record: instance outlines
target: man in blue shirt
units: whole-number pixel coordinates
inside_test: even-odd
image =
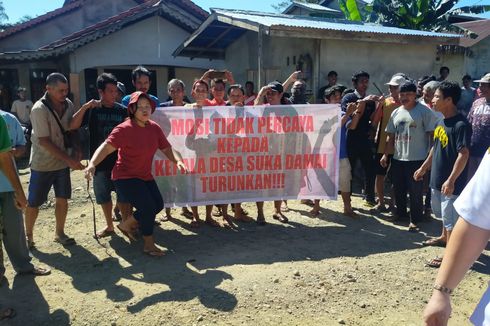
[[[132,81],[134,88],[135,86],[135,91],[140,91],[146,94],[149,90],[151,85],[151,72],[143,66],[137,66],[132,72]],[[126,107],[128,106],[131,93],[122,98],[122,104]],[[160,104],[159,100],[155,95],[148,94],[155,104],[157,108]]]
[[[26,142],[20,123],[12,114],[6,112],[0,111],[0,154],[0,208],[1,212],[0,219],[0,240],[2,240],[13,267],[18,274],[32,274],[37,276],[50,274],[50,270],[45,268],[35,267],[31,262],[31,258],[28,251],[21,208],[25,208],[27,202],[20,182],[12,156],[21,156]],[[0,284],[2,282],[5,270],[3,263],[3,252],[0,245]]]

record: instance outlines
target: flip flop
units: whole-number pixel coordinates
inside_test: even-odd
[[[427,266],[433,268],[439,268],[441,266],[443,258],[438,256],[426,262],[425,266]]]
[[[430,246],[445,247],[447,242],[439,238],[432,238],[422,242],[422,245],[425,246]]]
[[[408,232],[413,232],[411,233],[419,232],[420,230],[420,228],[418,226],[414,225],[409,225],[408,230]]]
[[[37,267],[35,266],[32,270],[25,272],[18,273],[21,275],[27,275],[42,276],[46,276],[51,274],[51,270],[47,268]]]
[[[112,236],[116,234],[114,230],[109,230],[105,229],[101,232],[98,232],[96,236],[97,239],[102,239],[100,238],[108,237]]]
[[[283,212],[289,212],[290,210],[288,206],[287,205],[283,205],[280,207],[280,211]]]
[[[132,233],[122,229],[120,226],[120,225],[115,226],[120,230],[123,235],[127,237],[130,241],[136,241],[136,239]]]
[[[280,221],[282,223],[287,223],[290,221],[287,219],[288,218],[280,214],[275,213],[277,214],[273,214],[273,218],[276,220]]]
[[[7,308],[0,310],[0,320],[5,320],[14,318],[16,315],[16,311],[12,308]]]
[[[151,250],[149,251],[144,251],[144,254],[149,256],[152,257],[161,257],[165,255],[165,252],[157,250]]]
[[[56,237],[54,240],[54,242],[56,242],[64,246],[67,246],[76,244],[76,243],[75,239],[67,236],[65,236],[61,238],[60,237]]]

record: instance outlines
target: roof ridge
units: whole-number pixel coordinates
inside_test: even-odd
[[[115,21],[134,15],[146,9],[154,6],[163,0],[147,0],[141,4],[136,6],[110,17],[72,33],[39,48],[40,49],[48,49],[53,47],[65,40],[68,40],[72,38],[86,34],[90,31],[95,30],[100,26],[106,25],[108,22]]]
[[[59,16],[63,14],[79,8],[85,0],[76,0],[66,5],[48,12],[42,15],[36,17],[23,23],[13,26],[0,33],[0,39],[2,39],[36,25],[41,23],[49,19]]]

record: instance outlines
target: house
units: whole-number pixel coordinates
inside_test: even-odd
[[[459,35],[438,33],[389,27],[372,24],[332,19],[237,10],[211,9],[212,13],[191,36],[184,41],[175,51],[173,55],[195,58],[223,59],[226,67],[233,72],[237,81],[255,80],[260,86],[272,80],[285,80],[290,73],[298,69],[302,70],[311,94],[317,96],[316,92],[326,81],[326,76],[331,69],[339,73],[339,82],[351,86],[350,78],[355,71],[364,70],[371,74],[371,80],[381,87],[386,94],[385,84],[395,72],[405,72],[414,77],[425,75],[433,71],[435,63],[437,44],[458,44]],[[210,38],[214,39],[213,43],[208,42]],[[373,87],[372,92],[377,92]]]
[[[461,82],[461,77],[465,74],[469,74],[475,79],[477,79],[490,71],[490,19],[483,19],[475,20],[471,20],[453,24],[463,31],[466,37],[462,37],[457,45],[439,47],[438,56],[438,61],[440,66],[448,66],[451,70],[450,77],[455,80]]]
[[[0,79],[3,109],[8,109],[16,89],[19,85],[26,86],[30,97],[35,100],[43,95],[46,75],[57,70],[69,77],[71,90],[76,106],[96,96],[95,83],[97,75],[105,71],[114,73],[118,79],[125,83],[129,92],[134,90],[131,81],[131,71],[136,65],[143,64],[154,73],[151,92],[162,99],[166,99],[166,83],[172,78],[179,78],[189,84],[211,66],[209,60],[201,59],[192,60],[185,58],[172,56],[173,50],[196,30],[208,16],[207,12],[188,0],[66,0],[62,7],[6,30],[0,33]],[[212,67],[222,68],[223,61],[215,60]]]

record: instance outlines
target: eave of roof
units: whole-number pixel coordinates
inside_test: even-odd
[[[465,31],[466,33],[471,32],[477,35],[476,38],[466,37],[460,39],[460,45],[464,47],[469,47],[473,46],[490,36],[490,19],[483,19],[481,20],[464,22],[460,23],[452,24],[458,27]]]
[[[217,9],[211,8],[212,14],[197,30],[174,51],[173,56],[183,56],[213,58],[218,50],[220,55],[224,55],[224,50],[247,30],[257,32],[261,29],[265,34],[279,36],[291,36],[307,38],[318,38],[322,39],[347,38],[353,37],[361,41],[367,41],[375,39],[384,42],[393,42],[404,39],[418,42],[422,39],[429,41],[453,44],[459,40],[460,36],[456,34],[438,33],[381,26],[382,25],[360,23],[343,20],[266,13],[249,11]],[[238,29],[243,32],[234,32],[233,38],[229,35],[233,29]],[[212,39],[213,42],[211,46],[205,42]],[[218,30],[223,30],[222,34]],[[224,38],[221,42],[219,38]]]

